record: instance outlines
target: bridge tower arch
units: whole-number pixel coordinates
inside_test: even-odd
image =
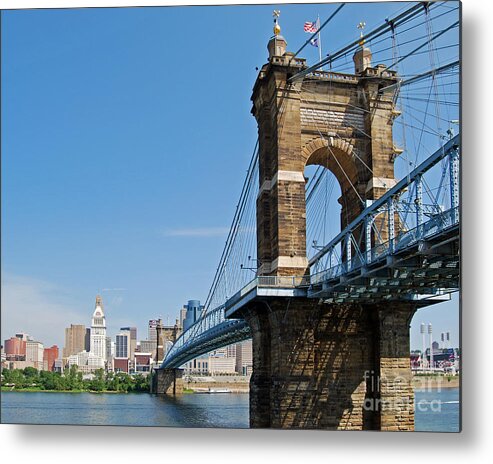
[[[396,73],[381,65],[371,68],[371,52],[364,45],[354,54],[355,74],[345,74],[317,71],[301,80],[290,81],[291,77],[306,67],[306,61],[286,51],[286,40],[279,35],[272,38],[268,45],[269,61],[260,71],[253,89],[252,98],[253,105],[252,112],[258,122],[259,144],[259,192],[257,200],[257,226],[258,258],[260,262],[259,275],[304,275],[309,273],[306,246],[305,165],[318,164],[330,170],[338,180],[341,188],[341,228],[343,228],[361,212],[370,201],[377,199],[396,183],[394,176],[394,162],[396,151],[392,136],[392,125],[397,113],[390,94],[380,94],[378,89],[396,83]]]
[[[304,170],[307,165],[320,164],[333,172],[341,187],[341,227],[345,227],[373,200],[377,199],[395,184],[393,163],[396,152],[392,137],[392,125],[397,112],[391,97],[379,95],[379,88],[396,83],[397,75],[382,65],[371,67],[371,51],[362,44],[354,56],[355,72],[351,74],[316,71],[302,80],[291,80],[294,75],[306,68],[306,61],[286,51],[287,41],[278,32],[268,43],[269,61],[260,70],[252,92],[253,112],[258,124],[259,142],[259,191],[257,199],[257,241],[260,276],[299,276],[309,274],[306,246],[306,207]],[[250,422],[252,427],[408,430],[414,429],[413,396],[409,363],[409,323],[417,307],[407,303],[390,306],[380,302],[373,304],[328,304],[316,299],[287,297],[280,293],[251,299],[237,309],[235,314],[245,319],[251,330],[253,341],[253,372],[250,384]]]

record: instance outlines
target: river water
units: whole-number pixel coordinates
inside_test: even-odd
[[[1,393],[1,423],[38,424],[118,425],[138,426],[208,427],[231,428],[249,428],[249,398],[247,394],[187,394],[175,397],[158,397],[145,394],[108,394],[29,392],[5,392]],[[448,388],[447,389],[416,392],[416,404],[415,427],[416,431],[438,431],[455,432],[459,430],[459,388]]]

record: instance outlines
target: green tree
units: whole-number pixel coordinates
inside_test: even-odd
[[[59,376],[59,374],[52,372],[46,371],[42,371],[40,374],[40,384],[44,390],[56,390],[56,382],[55,378]]]
[[[27,385],[27,382],[23,370],[16,369],[12,370],[4,370],[2,371],[4,378],[3,385],[8,384],[14,384],[16,389],[23,388]]]
[[[39,385],[40,383],[40,379],[38,370],[33,367],[25,367],[23,371],[25,379],[27,386],[31,386],[34,384]]]
[[[64,370],[65,386],[65,390],[74,390],[81,389],[82,385],[82,373],[78,372],[78,368],[75,364]]]
[[[94,374],[94,379],[92,380],[90,385],[92,390],[97,391],[101,391],[105,390],[106,386],[104,371],[103,369],[97,369]]]
[[[141,374],[137,374],[134,379],[134,383],[133,387],[134,387],[133,391],[140,392],[148,392],[149,390],[149,376],[145,376]]]

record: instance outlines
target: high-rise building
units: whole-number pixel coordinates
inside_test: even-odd
[[[4,342],[4,349],[6,360],[11,361],[21,361],[25,360],[26,354],[26,341],[16,336],[17,337],[12,337]]]
[[[155,341],[147,340],[141,340],[140,343],[140,352],[143,353],[150,353],[152,354],[152,358],[155,359],[157,345]]]
[[[20,339],[24,341],[32,340],[32,337],[25,333],[21,332],[15,334],[15,337]]]
[[[236,344],[231,344],[233,345],[230,345],[225,348],[226,352],[226,357],[231,358],[236,358]]]
[[[77,325],[71,324],[71,326],[65,329],[65,345],[63,349],[63,357],[66,358],[79,352],[84,351],[85,347],[85,333],[86,329],[84,325]]]
[[[136,350],[137,344],[137,328],[135,327],[124,327],[119,330],[123,331],[131,333],[130,334],[129,356],[132,362],[134,359],[134,355]]]
[[[84,343],[84,349],[86,352],[90,352],[91,348],[91,328],[89,327],[90,328],[86,328],[85,332]]]
[[[54,371],[55,369],[55,362],[58,358],[59,352],[58,346],[56,345],[51,346],[53,347],[48,348],[44,348],[43,360],[46,365],[46,369],[49,371]]]
[[[137,328],[135,327],[123,327],[119,329],[122,331],[126,331],[130,332],[130,335],[131,339],[136,340],[137,338]]]
[[[39,370],[43,370],[44,347],[42,343],[37,341],[28,340],[26,343],[26,361],[32,363],[35,368]]]
[[[189,300],[187,304],[188,305],[184,305],[183,309],[186,309],[186,316],[183,322],[183,331],[185,331],[196,322],[199,318],[204,308],[204,306],[200,304],[200,300]]]
[[[186,317],[187,310],[187,306],[184,305],[182,309],[180,309],[179,320],[179,326],[182,330],[184,326],[184,321]]]
[[[251,372],[253,363],[252,340],[249,340],[236,344],[236,371],[240,374],[247,375]]]
[[[95,309],[92,318],[91,325],[90,348],[91,353],[101,358],[105,361],[106,359],[106,323],[103,308],[102,298],[98,295],[96,298]]]
[[[162,321],[155,319],[151,320],[149,320],[148,327],[148,340],[151,341],[155,342],[157,345],[157,327],[160,323]]]
[[[110,336],[106,336],[106,360],[108,360],[112,357],[114,356],[114,343],[111,338]]]
[[[129,358],[130,346],[131,336],[129,331],[123,331],[116,335],[115,348],[115,358]]]

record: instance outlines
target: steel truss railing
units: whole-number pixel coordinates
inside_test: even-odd
[[[329,273],[338,273],[349,272],[357,265],[369,265],[378,257],[386,254],[390,254],[402,248],[453,225],[458,224],[459,220],[459,156],[460,136],[456,135],[381,197],[366,208],[343,230],[309,260],[312,275],[316,275],[322,272]],[[423,201],[423,193],[422,178],[427,171],[444,159],[448,159],[450,203],[450,209],[443,212],[438,204],[425,205]],[[377,217],[382,214],[386,214],[388,240],[383,243],[372,243],[372,228]],[[414,214],[416,227],[410,230],[396,228],[395,215],[400,212],[406,215]],[[401,200],[403,193],[408,191],[414,191],[414,202],[406,202]]]
[[[335,279],[355,270],[369,265],[388,256],[395,254],[418,243],[441,233],[459,224],[459,208],[453,208],[436,215],[419,226],[398,235],[392,241],[388,241],[373,247],[369,252],[361,253],[351,259],[332,266],[328,269],[321,271],[310,276],[310,285],[315,285],[330,280]]]
[[[178,367],[184,364],[190,360],[215,349],[237,342],[245,340],[251,337],[250,331],[245,321],[238,319],[225,319],[224,310],[224,305],[209,311],[187,330],[183,333],[169,351],[162,365],[164,367]]]

